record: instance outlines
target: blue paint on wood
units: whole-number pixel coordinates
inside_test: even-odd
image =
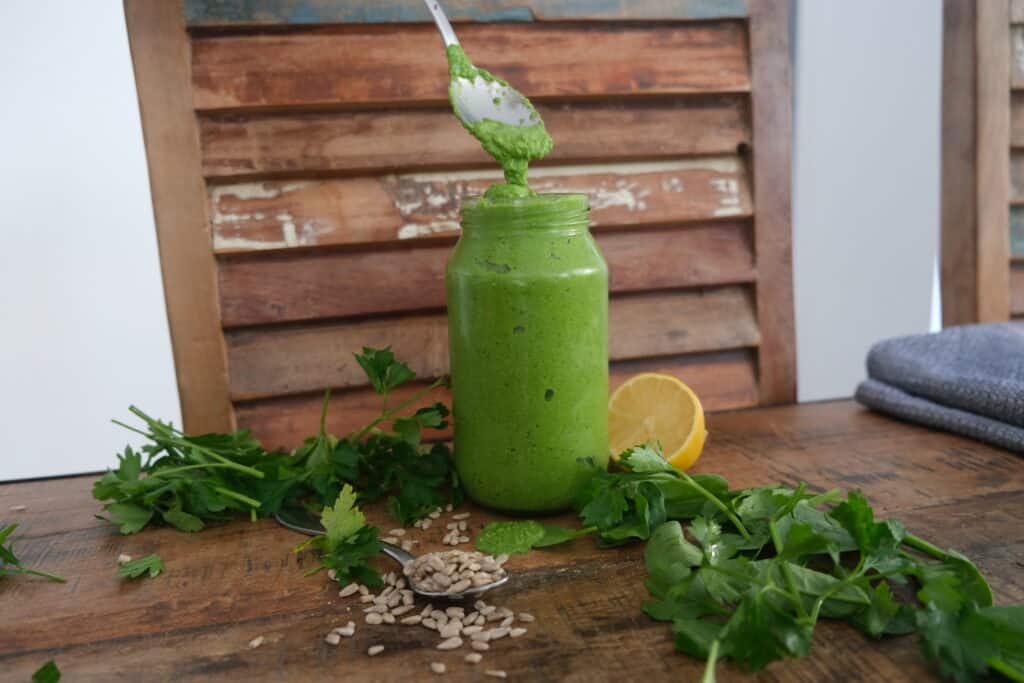
[[[501,22],[525,22],[541,20],[698,20],[745,17],[748,13],[747,0],[442,0],[445,8],[454,21]],[[314,24],[429,22],[430,18],[422,0],[185,0],[185,20],[191,26]]]

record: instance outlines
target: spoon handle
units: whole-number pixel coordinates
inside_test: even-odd
[[[445,46],[459,45],[459,42],[451,25],[444,11],[437,0],[424,0],[427,7],[443,39]]]
[[[415,560],[415,556],[399,547],[389,543],[381,541],[380,543],[382,552],[403,566],[409,562]]]

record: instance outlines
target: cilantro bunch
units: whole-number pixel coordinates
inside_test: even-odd
[[[838,490],[812,493],[804,482],[794,488],[777,486],[730,490],[726,481],[717,475],[689,475],[670,466],[655,448],[637,446],[620,456],[621,472],[598,471],[574,504],[585,529],[561,532],[565,540],[590,532],[601,546],[614,546],[634,540],[644,540],[649,599],[643,609],[652,618],[670,623],[677,650],[708,661],[703,681],[712,683],[718,659],[729,658],[753,672],[773,661],[808,654],[815,626],[821,618],[843,620],[872,638],[919,632],[922,651],[943,675],[960,682],[973,681],[990,669],[1024,682],[1024,606],[994,607],[990,587],[973,563],[955,551],[941,549],[911,534],[897,520],[875,520],[873,510],[859,490],[843,496]],[[521,552],[557,542],[558,533],[534,521],[488,526],[481,535],[490,552]]]

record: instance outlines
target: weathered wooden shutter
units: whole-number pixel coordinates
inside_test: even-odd
[[[127,0],[126,7],[144,124],[172,333],[186,426],[191,431],[247,425],[270,445],[292,446],[315,429],[322,391],[333,388],[330,427],[340,434],[370,419],[380,406],[350,354],[364,345],[390,345],[425,380],[448,371],[443,273],[447,254],[457,237],[459,204],[499,177],[495,165],[451,115],[446,100],[447,69],[441,42],[420,0],[185,0]],[[787,3],[775,0],[593,1],[585,0],[451,0],[444,3],[472,60],[509,80],[536,102],[556,142],[554,154],[531,171],[531,181],[540,191],[588,193],[595,233],[610,266],[612,383],[644,369],[670,372],[689,382],[713,410],[793,400],[795,383],[790,249],[790,103]]]

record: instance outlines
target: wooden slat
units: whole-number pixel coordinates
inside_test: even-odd
[[[419,377],[432,378],[448,373],[448,328],[444,313],[344,323],[232,332],[228,335],[229,363],[233,399],[246,400],[315,391],[327,387],[347,388],[366,384],[365,376],[351,355],[366,345],[380,347],[390,344],[398,357],[406,361]],[[610,359],[622,360],[757,346],[760,338],[750,297],[744,286],[729,286],[715,289],[652,293],[612,298],[609,311]]]
[[[386,252],[327,252],[273,254],[265,256],[224,258],[220,265],[221,316],[225,327],[311,320],[444,307],[444,270],[451,244],[420,245]],[[751,281],[755,278],[753,248],[748,223],[725,222],[661,231],[598,232],[597,240],[609,265],[611,291],[622,292]]]
[[[1019,207],[1015,206],[1010,208],[1010,253],[1014,256],[1024,256],[1024,207]]]
[[[1010,49],[1008,17],[1009,11],[1008,0],[987,0],[978,4],[976,34],[978,79],[977,84],[978,110],[977,147],[978,169],[975,188],[978,198],[978,318],[979,322],[1006,320],[1009,314],[1009,285],[1006,265],[1009,254],[1007,227],[1007,207],[1009,200],[1010,93],[1006,86],[1010,73],[1009,62],[1024,63],[1024,35],[1015,30],[1014,49]]]
[[[752,97],[754,147],[753,180],[756,210],[755,237],[759,282],[757,289],[757,314],[763,337],[759,360],[759,383],[761,405],[796,401],[796,358],[791,241],[791,165],[792,113],[789,38],[789,0],[751,0],[750,36],[751,50],[757,57],[752,66]]]
[[[1011,92],[1011,145],[1014,147],[1024,147],[1024,92]]]
[[[1007,54],[1010,65],[1010,73],[1012,89],[1024,89],[1024,25],[1013,25],[1010,29],[1010,42],[1006,47],[1012,47]],[[1004,2],[997,0],[993,13],[1000,16],[993,16],[993,22],[998,21],[1003,14],[1001,10],[1006,7]],[[1005,21],[1001,26],[1006,27]]]
[[[126,0],[124,7],[141,113],[166,303],[184,428],[192,432],[225,431],[232,426],[231,405],[227,396],[227,376],[223,337],[220,331],[216,284],[216,263],[209,247],[211,238],[207,219],[196,121],[191,108],[188,50],[180,0]]]
[[[303,174],[329,172],[376,172],[399,169],[493,166],[494,162],[455,120],[448,106],[403,111],[385,110],[346,112],[302,112],[278,114],[219,114],[200,117],[204,175],[217,179],[233,176]],[[539,104],[538,109],[557,144],[545,163],[585,162],[602,160],[667,158],[734,153],[739,145],[750,142],[748,105],[744,96],[724,96]]]
[[[326,105],[371,105],[446,101],[447,63],[434,26],[403,24],[385,27],[360,26],[282,34],[200,37],[192,41],[194,102],[197,109]],[[468,25],[458,29],[461,42],[476,63],[502,76],[533,99],[640,94],[742,92],[749,89],[747,41],[743,24],[734,21],[703,24],[655,25],[608,24],[586,25]]]
[[[612,390],[633,375],[642,372],[659,372],[677,376],[697,392],[707,410],[728,410],[755,405],[757,401],[757,390],[754,352],[750,349],[706,354],[695,354],[680,357],[613,363],[610,372],[610,385]],[[237,406],[239,424],[253,429],[255,434],[268,447],[294,448],[307,436],[316,432],[321,398],[319,393],[242,403]],[[333,392],[328,417],[328,428],[335,434],[345,434],[366,424],[378,415],[381,407],[379,397],[366,387]],[[417,408],[440,399],[450,404],[450,395],[444,390],[439,390],[417,403]],[[399,388],[392,404],[411,396],[424,385]]]
[[[1024,204],[1024,150],[1016,150],[1011,153],[1010,160],[1010,186],[1009,199],[1011,204]]]
[[[211,188],[210,203],[216,253],[394,241],[456,233],[459,226],[459,209],[464,198],[481,194],[501,176],[497,169],[318,180],[250,182]],[[654,162],[548,167],[531,171],[531,187],[542,193],[584,193],[589,196],[592,226],[621,226],[663,224],[751,215],[752,203],[742,160],[734,156]]]
[[[1016,316],[1024,315],[1024,262],[1013,263],[1011,268],[1010,281],[1011,315]]]
[[[740,18],[746,15],[746,3],[742,0],[617,0],[608,1],[550,0],[445,0],[443,6],[451,21],[500,22],[520,22],[562,20],[691,20],[723,18]],[[349,0],[340,3],[335,0],[186,0],[185,9],[186,20],[190,27],[223,27],[354,23],[427,22],[432,21],[423,3],[416,0]]]

